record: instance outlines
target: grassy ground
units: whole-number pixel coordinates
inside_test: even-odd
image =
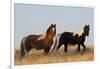
[[[93,61],[94,59],[94,46],[88,46],[86,50],[85,54],[81,54],[80,52],[80,54],[76,52],[76,49],[78,49],[74,46],[69,46],[68,51],[68,53],[66,54],[64,53],[63,48],[63,47],[59,49],[59,50],[55,56],[54,52],[48,55],[44,55],[43,52],[43,50],[38,50],[32,49],[29,53],[28,57],[26,57],[22,59],[21,60],[19,56],[20,52],[19,49],[15,49],[14,62],[15,65],[22,65],[37,64],[41,64],[56,63],[70,62],[74,62],[87,61]]]

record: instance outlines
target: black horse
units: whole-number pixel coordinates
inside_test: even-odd
[[[83,31],[81,35],[72,33],[73,32],[65,32],[60,35],[59,40],[59,41],[56,51],[56,53],[58,49],[64,44],[64,48],[65,46],[64,51],[66,54],[67,52],[68,44],[72,44],[73,45],[78,44],[78,52],[80,52],[80,45],[82,45],[83,49],[84,47],[83,52],[85,52],[86,47],[84,43],[85,41],[86,36],[90,35],[89,34],[89,29],[90,31],[89,25],[85,25],[83,29]],[[55,49],[56,44],[54,47]]]
[[[53,38],[55,37],[56,33],[56,23],[55,25],[51,24],[51,25],[47,30],[44,38],[42,35],[28,35],[28,36],[23,38],[21,42],[20,51],[21,57],[24,57],[26,53],[28,56],[28,52],[32,49],[34,48],[40,50],[40,49],[44,49],[45,54],[48,54],[51,47],[53,43]]]

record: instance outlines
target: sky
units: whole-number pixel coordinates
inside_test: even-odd
[[[22,38],[27,36],[31,34],[38,34],[36,35],[40,34],[45,33],[48,28],[51,24],[56,24],[57,35],[58,34],[60,34],[66,31],[67,32],[77,32],[81,30],[79,29],[81,29],[86,25],[90,25],[90,30],[88,38],[87,36],[86,39],[85,44],[88,45],[94,45],[94,9],[92,8],[86,7],[88,8],[84,7],[80,7],[68,6],[55,6],[45,5],[29,4],[21,4],[15,3],[14,8],[14,27],[15,33],[14,31],[15,36],[13,37],[15,37],[14,42],[15,42],[15,46],[13,47],[18,48],[20,47],[20,45]]]

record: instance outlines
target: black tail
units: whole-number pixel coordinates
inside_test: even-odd
[[[25,48],[24,43],[24,39],[26,38],[23,38],[22,42],[21,40],[20,52],[21,57],[24,57],[25,55],[25,51],[24,46]]]

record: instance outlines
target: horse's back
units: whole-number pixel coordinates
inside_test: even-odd
[[[67,43],[65,42],[71,43],[73,39],[73,33],[71,32],[66,32],[62,33],[59,39],[59,42],[64,43],[62,42]]]
[[[71,32],[66,32],[62,33],[60,37],[62,38],[66,38],[73,37],[73,33]]]
[[[28,39],[36,40],[42,35],[28,35],[27,38]]]
[[[37,41],[35,40],[41,36],[39,35],[27,35],[29,36],[25,37],[25,44],[27,47],[31,46],[31,44],[35,41]]]

